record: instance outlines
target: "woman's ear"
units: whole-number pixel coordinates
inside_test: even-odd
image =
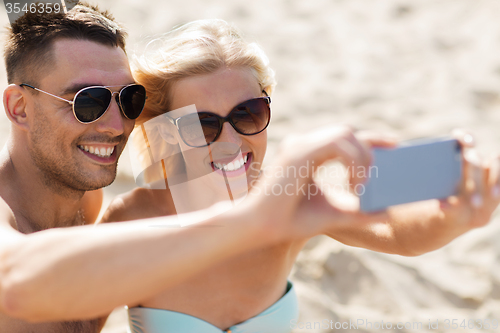
[[[24,89],[18,85],[14,84],[10,84],[4,91],[3,97],[4,109],[7,116],[12,123],[21,128],[26,130],[29,128],[28,117],[26,113],[26,100],[25,95],[26,93]]]

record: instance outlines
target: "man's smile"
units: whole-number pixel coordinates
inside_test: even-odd
[[[98,162],[107,164],[114,163],[117,159],[116,149],[116,145],[91,144],[82,144],[77,147],[86,155],[94,160]]]

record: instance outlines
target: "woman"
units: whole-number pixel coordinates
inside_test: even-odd
[[[175,214],[200,209],[225,200],[236,202],[249,194],[247,200],[258,200],[251,196],[255,189],[265,190],[266,178],[276,176],[265,174],[258,179],[267,144],[266,130],[270,115],[270,98],[275,84],[274,75],[263,52],[254,44],[246,43],[232,26],[220,20],[190,22],[157,40],[156,52],[148,52],[137,61],[134,78],[148,90],[148,100],[132,143],[136,142],[137,161],[149,160],[139,168],[139,179],[150,189],[138,188],[114,200],[102,220],[108,222]],[[295,259],[309,237],[305,237],[299,241],[286,243],[245,254],[210,269],[129,309],[129,315],[132,332],[218,333],[223,332],[290,332],[290,320],[297,318],[297,300],[293,286],[287,279]],[[364,218],[357,210],[347,206],[326,206],[323,194],[307,197],[299,191],[300,180],[292,186],[296,200],[311,200],[317,204],[316,216],[337,214],[339,223],[334,229],[322,229],[317,234],[326,234],[346,244],[402,255],[416,255],[442,246],[469,229],[485,223],[497,202],[488,194],[493,185],[491,181],[480,188],[489,207],[483,219],[471,217],[476,208],[470,205],[471,190],[464,189],[457,201],[446,204],[432,201],[394,210],[379,223],[364,224],[349,223]],[[280,160],[297,169],[316,157],[308,155],[306,147],[325,144],[325,137],[333,138],[328,158],[341,158],[355,166],[368,166],[370,159],[369,146],[391,146],[395,143],[381,136],[356,134],[343,126],[288,139],[281,147]],[[283,175],[283,186],[290,184],[291,175]],[[352,185],[364,181],[353,175]],[[484,170],[467,164],[468,170]],[[274,208],[279,219],[279,207]]]

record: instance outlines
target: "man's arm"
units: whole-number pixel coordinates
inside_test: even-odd
[[[125,304],[133,305],[221,261],[244,252],[283,242],[302,240],[320,234],[328,226],[363,222],[378,218],[377,215],[361,217],[359,213],[340,210],[325,201],[319,203],[299,195],[284,195],[264,194],[267,187],[280,186],[298,194],[298,188],[312,181],[312,172],[307,172],[308,176],[297,181],[292,175],[281,177],[264,174],[249,194],[248,198],[235,208],[218,215],[213,213],[221,204],[209,209],[182,215],[183,221],[189,223],[200,222],[194,226],[182,228],[166,226],[167,222],[177,222],[177,216],[156,218],[134,222],[118,223],[47,230],[23,236],[13,229],[12,214],[8,208],[0,209],[0,297],[0,310],[11,316],[31,321],[57,321],[95,318],[107,314],[116,307]],[[295,149],[285,149],[274,167],[283,169],[288,166],[313,168],[331,159],[356,160],[358,164],[368,165],[367,150],[359,147],[350,129],[343,126],[325,128],[319,132],[311,133],[309,143],[299,138],[287,140]],[[377,140],[381,144],[393,144],[384,138]]]
[[[252,214],[228,212],[200,223],[193,227],[172,227],[160,226],[166,222],[176,222],[176,217],[165,217],[137,222],[117,223],[110,225],[77,227],[47,230],[27,235],[20,234],[5,223],[0,228],[0,310],[10,316],[31,321],[56,321],[93,318],[107,314],[120,305],[137,303],[207,267],[230,256],[264,245],[271,240],[265,223],[244,217]],[[205,220],[206,211],[200,211],[185,218],[191,222]]]

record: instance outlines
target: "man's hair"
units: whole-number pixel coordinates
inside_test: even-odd
[[[60,39],[70,39],[90,41],[112,47],[121,47],[125,52],[125,44],[126,32],[107,11],[101,11],[95,6],[80,3],[66,13],[27,13],[11,24],[4,52],[8,83],[19,83],[28,82],[34,85],[46,69],[54,64],[53,48],[54,42]]]

